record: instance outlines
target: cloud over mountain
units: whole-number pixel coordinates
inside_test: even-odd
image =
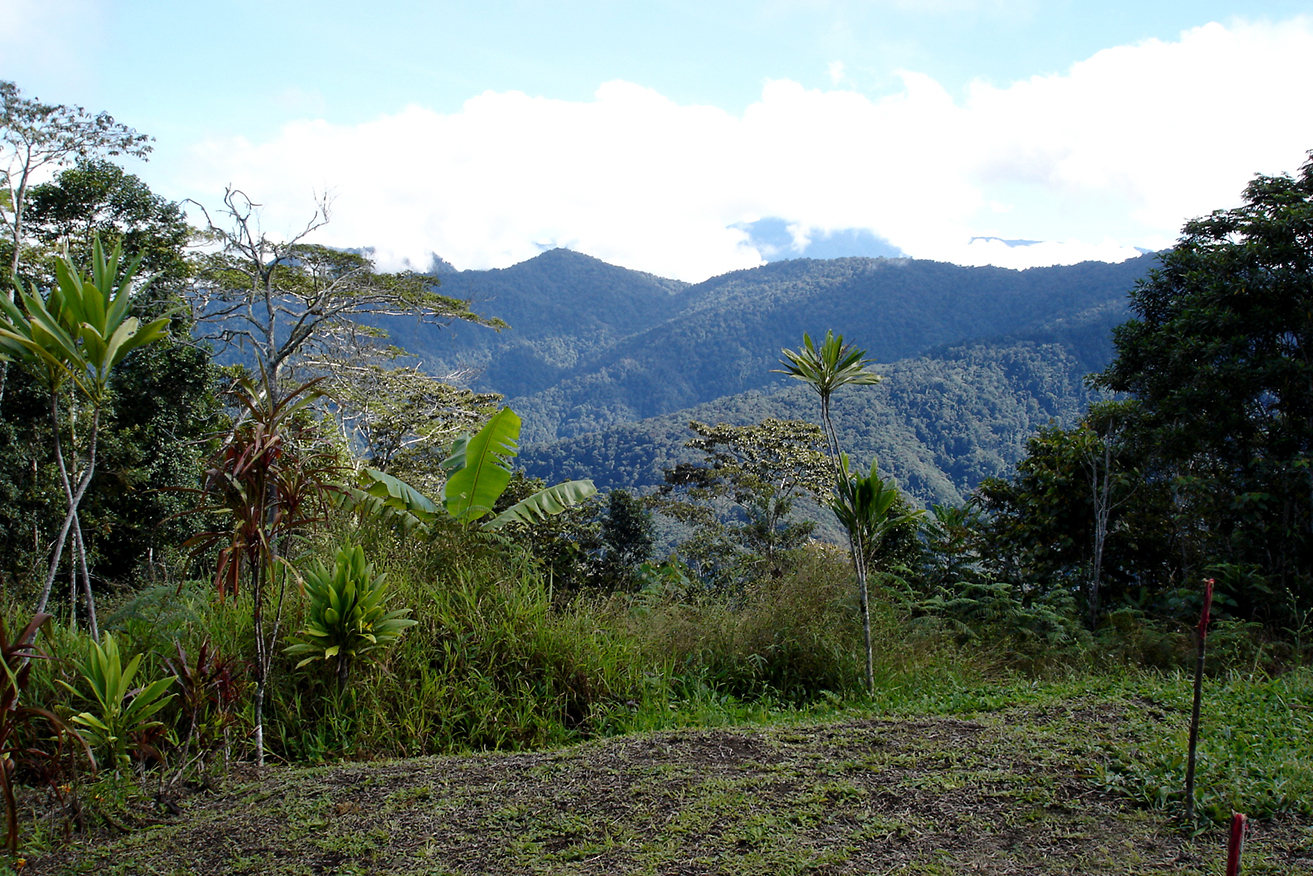
[[[376,245],[385,264],[425,266],[434,251],[461,268],[507,267],[551,246],[567,246],[622,266],[692,281],[763,262],[765,256],[745,229],[765,218],[785,221],[801,239],[864,232],[915,258],[1012,267],[1120,259],[1172,244],[1184,219],[1235,201],[1251,175],[1294,170],[1313,143],[1313,114],[1303,111],[1313,73],[1313,18],[1279,23],[1208,24],[1169,42],[1155,40],[1104,50],[1066,70],[1000,86],[978,82],[957,98],[929,76],[905,70],[895,93],[874,97],[855,91],[810,89],[789,80],[766,81],[759,99],[738,114],[709,106],[684,105],[632,81],[607,81],[589,101],[556,100],[517,92],[485,92],[447,115],[418,105],[353,126],[306,119],[287,125],[271,140],[215,139],[198,146],[186,168],[189,190],[219,191],[230,181],[271,206],[265,217],[269,230],[292,230],[307,217],[311,190],[335,193],[335,216],[319,239],[332,243]],[[1040,240],[1020,247],[1004,240]]]

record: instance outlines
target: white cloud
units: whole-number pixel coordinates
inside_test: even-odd
[[[306,120],[288,125],[271,142],[217,141],[199,146],[190,165],[177,171],[189,194],[213,201],[230,181],[265,202],[271,230],[292,230],[308,216],[311,190],[333,189],[337,196],[335,218],[318,239],[345,245],[375,245],[386,263],[426,265],[431,251],[464,268],[504,266],[535,255],[542,246],[565,245],[624,266],[692,280],[761,262],[736,225],[769,216],[785,219],[796,238],[847,228],[866,228],[916,257],[1018,266],[1134,256],[1134,246],[1169,246],[1184,219],[1235,203],[1252,174],[1294,170],[1313,143],[1313,119],[1305,85],[1313,79],[1313,19],[1298,19],[1280,24],[1210,25],[1187,32],[1174,42],[1154,41],[1102,51],[1059,75],[1037,77],[1002,88],[977,83],[960,103],[926,75],[903,71],[900,93],[876,100],[854,91],[807,89],[792,81],[771,81],[741,116],[712,107],[679,105],[646,87],[619,81],[603,84],[590,102],[569,102],[512,92],[479,94],[456,113],[442,115],[418,106],[353,127]],[[1012,247],[980,237],[1044,240],[1044,244]]]

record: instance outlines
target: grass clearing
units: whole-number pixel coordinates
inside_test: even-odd
[[[1128,674],[1045,683],[1003,681],[986,692],[941,698],[937,709],[907,707],[877,716],[871,710],[835,707],[825,716],[778,712],[770,723],[744,727],[682,727],[595,740],[552,751],[474,754],[303,768],[273,768],[214,794],[192,796],[181,815],[120,838],[93,839],[31,863],[25,873],[255,874],[340,873],[402,874],[809,873],[1179,874],[1213,876],[1222,872],[1226,832],[1212,823],[1193,833],[1175,821],[1176,798],[1152,799],[1143,790],[1170,785],[1169,751],[1188,717],[1188,681],[1181,677]],[[1230,678],[1209,683],[1199,789],[1205,800],[1230,794],[1256,812],[1269,805],[1245,849],[1245,876],[1313,873],[1313,818],[1306,807],[1279,804],[1309,788],[1309,679],[1306,671],[1269,682]],[[1261,719],[1240,721],[1244,701],[1262,705]],[[1247,760],[1255,769],[1234,780],[1230,772]],[[1269,747],[1276,736],[1289,737],[1287,749]],[[1302,745],[1303,759],[1279,762]]]

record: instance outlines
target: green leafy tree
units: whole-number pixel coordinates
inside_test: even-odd
[[[92,114],[81,107],[42,103],[39,99],[23,97],[15,82],[0,81],[0,223],[4,227],[9,253],[9,279],[16,279],[25,232],[24,224],[28,192],[33,180],[48,168],[65,165],[71,161],[99,156],[127,155],[144,159],[151,150],[150,138],[119,123],[106,113]]]
[[[871,362],[865,358],[865,351],[844,343],[843,336],[828,332],[819,348],[805,332],[803,346],[797,350],[783,349],[783,369],[774,370],[804,383],[813,389],[820,398],[822,424],[837,482],[843,479],[840,460],[842,452],[831,416],[831,399],[836,391],[845,386],[877,385],[882,378],[867,367]]]
[[[303,230],[285,241],[268,236],[259,225],[258,208],[243,192],[229,188],[217,221],[210,219],[205,234],[217,248],[198,258],[190,296],[198,323],[206,327],[204,336],[226,346],[235,346],[254,359],[271,392],[278,393],[284,378],[300,358],[315,355],[320,364],[342,359],[342,351],[373,343],[381,333],[371,323],[385,316],[409,316],[431,324],[462,320],[500,328],[500,320],[482,318],[469,309],[469,303],[437,294],[435,278],[410,272],[379,273],[367,255],[309,243],[306,238],[329,221],[329,202],[325,199]]]
[[[723,423],[713,427],[693,420],[688,426],[697,436],[684,445],[706,455],[703,463],[681,463],[665,472],[665,484],[653,501],[660,512],[695,528],[694,537],[685,545],[685,553],[706,571],[735,583],[741,575],[765,571],[776,578],[782,574],[782,555],[804,543],[816,528],[814,522],[792,520],[793,505],[800,499],[814,499],[828,492],[829,464],[819,448],[825,439],[820,428],[810,423],[769,418],[755,425],[735,426]]]
[[[1161,605],[1174,579],[1179,542],[1173,531],[1177,524],[1168,482],[1144,479],[1138,467],[1144,458],[1143,449],[1126,439],[1134,430],[1124,423],[1125,432],[1110,433],[1108,423],[1098,420],[1110,412],[1098,408],[1070,430],[1051,424],[1028,439],[1026,453],[1010,478],[988,478],[979,485],[973,498],[982,511],[980,551],[987,576],[1010,584],[1018,594],[1058,590],[1084,596],[1086,622],[1093,628],[1107,608],[1130,601],[1143,609]]]
[[[130,315],[146,322],[165,315],[171,316],[171,336],[134,353],[114,369],[102,412],[96,471],[78,511],[87,559],[100,579],[125,582],[164,559],[175,559],[173,551],[192,531],[176,521],[160,526],[161,521],[184,509],[184,500],[170,489],[194,483],[206,450],[204,438],[215,431],[217,376],[207,352],[190,343],[191,330],[174,295],[189,269],[184,250],[191,232],[179,207],[152,193],[141,180],[104,160],[86,159],[29,189],[25,224],[25,249],[20,271],[24,281],[45,288],[58,285],[57,264],[67,253],[76,264],[90,264],[97,235],[106,251],[121,243],[125,261],[137,261]],[[39,562],[33,545],[53,538],[62,518],[46,500],[49,491],[62,489],[48,450],[54,442],[46,392],[24,369],[13,369],[6,375],[6,403],[0,416],[0,544],[9,575],[22,582]],[[60,424],[64,434],[90,417],[86,401],[76,393],[64,394]]]
[[[429,483],[455,437],[481,424],[498,409],[499,395],[462,389],[412,366],[391,368],[377,362],[363,361],[329,363],[323,370],[328,376],[324,390],[337,408],[340,421],[356,439],[370,465],[423,487],[439,487],[440,481]],[[388,353],[402,355],[402,351],[395,350]]]
[[[601,521],[600,536],[606,547],[607,557],[620,566],[627,568],[636,567],[651,558],[654,545],[654,529],[650,512],[645,508],[640,500],[627,490],[614,490],[609,493],[606,509]]]
[[[859,578],[866,658],[866,679],[868,691],[874,690],[873,649],[866,575],[870,557],[878,551],[883,541],[900,527],[918,520],[925,512],[906,509],[895,485],[881,478],[874,461],[868,475],[850,472],[848,458],[845,453],[840,459],[841,481],[829,505],[853,542],[855,558],[860,553],[860,567],[863,571]]]
[[[1141,412],[1127,440],[1144,449],[1143,474],[1172,493],[1176,507],[1180,580],[1196,580],[1211,563],[1256,564],[1278,588],[1313,598],[1313,352],[1313,156],[1292,176],[1258,176],[1245,188],[1243,205],[1188,222],[1178,243],[1130,294],[1135,317],[1114,331],[1115,361],[1094,381],[1099,388],[1132,395]],[[1262,610],[1261,598],[1250,598],[1248,610]]]
[[[81,158],[75,165],[62,171],[53,180],[30,187],[24,229],[36,261],[27,272],[43,284],[54,278],[53,263],[66,249],[76,262],[89,262],[93,240],[98,237],[106,247],[121,245],[126,255],[138,260],[137,285],[149,297],[160,297],[174,289],[191,274],[185,251],[193,232],[180,205],[155,194],[140,178],[105,159]]]

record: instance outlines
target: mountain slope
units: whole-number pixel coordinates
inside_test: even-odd
[[[472,301],[479,314],[503,319],[510,327],[499,332],[473,325],[454,325],[439,333],[402,318],[383,322],[394,342],[421,357],[429,370],[442,374],[472,368],[477,374],[472,386],[513,396],[546,389],[604,347],[669,318],[679,311],[687,284],[617,267],[580,253],[558,248],[506,269],[439,273],[441,294]]]
[[[836,394],[833,407],[836,426],[844,446],[862,466],[877,457],[883,473],[891,474],[920,503],[961,503],[982,478],[1005,473],[1022,454],[1027,437],[1050,420],[1073,423],[1091,399],[1081,380],[1088,370],[1061,344],[1020,340],[1002,344],[974,343],[874,368],[885,377],[878,386],[842,390]],[[651,486],[662,482],[662,470],[700,457],[682,446],[692,436],[687,427],[690,420],[741,425],[770,418],[819,420],[819,405],[811,388],[777,377],[778,385],[770,390],[752,390],[638,422],[618,423],[597,431],[526,447],[520,459],[530,474],[550,481],[589,476],[602,488]]]
[[[564,249],[503,270],[441,273],[444,294],[473,299],[477,311],[505,319],[512,327],[500,333],[464,324],[438,334],[399,319],[387,324],[397,342],[421,354],[428,368],[441,372],[469,366],[479,371],[474,387],[502,392],[524,420],[522,459],[531,473],[553,480],[591,476],[601,487],[660,484],[662,470],[683,457],[689,419],[746,424],[769,416],[817,418],[816,401],[808,389],[774,373],[782,347],[796,348],[805,330],[817,337],[832,328],[882,363],[883,385],[836,399],[836,413],[845,444],[863,465],[874,455],[919,502],[960,502],[983,477],[1006,473],[1023,452],[1026,438],[1051,419],[1071,423],[1090,401],[1083,377],[1104,367],[1112,356],[1111,328],[1127,316],[1127,293],[1156,261],[1153,255],[1118,264],[1094,263],[1020,271],[900,259],[793,260],[723,275],[692,286],[627,270]]]
[[[993,268],[967,268],[940,263],[881,259],[798,260],[725,275],[682,291],[682,310],[671,318],[608,346],[565,372],[554,386],[510,400],[526,421],[526,440],[540,442],[580,435],[611,425],[664,414],[737,393],[773,385],[781,347],[798,347],[804,330],[819,335],[832,327],[865,349],[876,361],[891,362],[975,338],[1035,332],[1081,313],[1123,307],[1127,291],[1148,268],[1153,256],[1118,264],[1096,263],[1021,271]],[[1081,323],[1068,340],[1079,360],[1094,368],[1107,346],[1106,335],[1091,334]]]

